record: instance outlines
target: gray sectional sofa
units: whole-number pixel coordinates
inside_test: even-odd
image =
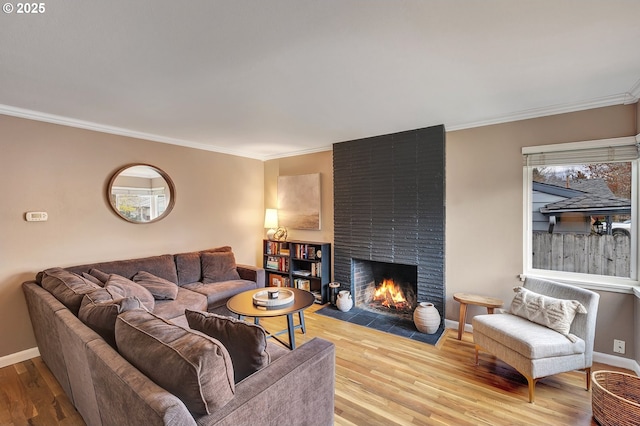
[[[40,354],[88,425],[328,425],[333,424],[335,373],[335,346],[326,340],[316,338],[289,352],[267,340],[261,327],[218,315],[227,313],[225,303],[234,294],[264,285],[264,269],[236,264],[230,246],[203,251],[48,269],[38,274],[35,280],[23,283],[23,288]],[[245,344],[257,345],[260,364],[255,371],[237,375],[237,355],[246,353]],[[139,289],[133,282],[145,288],[144,292],[133,294],[130,288]],[[224,333],[219,340],[211,336],[215,331]]]

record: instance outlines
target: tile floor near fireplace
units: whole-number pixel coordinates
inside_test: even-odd
[[[392,334],[408,338],[414,340],[435,345],[441,336],[444,330],[441,326],[435,334],[427,334],[418,332],[413,322],[399,317],[395,317],[377,314],[373,312],[355,307],[347,312],[342,312],[332,305],[329,305],[317,311],[316,313],[347,322],[364,326]]]

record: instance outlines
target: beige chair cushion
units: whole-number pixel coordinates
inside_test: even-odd
[[[513,289],[516,293],[510,307],[510,313],[547,327],[560,333],[568,337],[570,340],[575,341],[575,336],[570,335],[571,324],[574,318],[577,313],[583,314],[587,313],[585,307],[579,302],[575,300],[569,300],[559,299],[539,294],[520,286]]]
[[[537,359],[567,356],[585,353],[585,341],[576,337],[574,343],[561,334],[549,328],[511,314],[486,314],[474,316],[472,320],[474,339],[477,343],[482,334],[494,342],[517,352],[528,359]],[[483,349],[490,351],[491,353],[504,355],[492,343],[488,343],[483,339]]]
[[[118,349],[121,355],[158,385],[180,398],[191,412],[198,415],[210,414],[224,406],[233,399],[235,393],[234,376],[232,362],[228,352],[220,342],[199,332],[186,329],[143,310],[133,310],[121,314],[116,321],[115,337]]]

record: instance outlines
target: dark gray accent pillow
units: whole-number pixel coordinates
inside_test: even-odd
[[[147,289],[153,296],[157,300],[175,300],[178,294],[178,286],[174,283],[145,271],[140,271],[133,277],[133,281]]]
[[[89,293],[85,294],[79,310],[78,317],[81,321],[97,333],[108,343],[116,349],[115,336],[115,324],[117,317],[120,313],[135,309],[144,309],[144,306],[138,298],[134,297],[128,297],[122,298],[118,293],[111,291],[107,288],[101,288]]]
[[[148,311],[152,312],[155,306],[155,300],[152,294],[142,286],[126,278],[116,274],[111,274],[104,287],[113,293],[114,292],[122,297],[137,297]]]
[[[201,333],[178,326],[151,313],[141,310],[131,310],[118,316],[115,329],[116,344],[121,355],[153,381],[182,400],[192,414],[201,415],[209,414],[224,406],[233,399],[235,392],[232,361],[227,351],[220,342]]]
[[[248,376],[270,364],[270,356],[267,350],[267,340],[265,330],[260,326],[232,318],[211,313],[194,311],[186,309],[185,314],[190,328],[197,330],[220,341],[228,351],[232,361],[235,375],[235,383],[239,382]]]
[[[61,268],[51,268],[44,271],[42,277],[42,287],[48,291],[74,314],[77,316],[82,301],[85,294],[100,288],[101,287],[77,274],[65,270]]]
[[[240,277],[237,271],[235,258],[233,252],[202,252],[201,256],[203,283],[211,283],[234,280],[239,280]]]

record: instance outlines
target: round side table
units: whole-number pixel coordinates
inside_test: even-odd
[[[466,320],[467,307],[469,304],[486,307],[489,314],[493,314],[495,308],[501,308],[504,302],[500,299],[467,293],[455,293],[452,298],[460,303],[459,325],[458,330],[458,340],[461,340]]]

